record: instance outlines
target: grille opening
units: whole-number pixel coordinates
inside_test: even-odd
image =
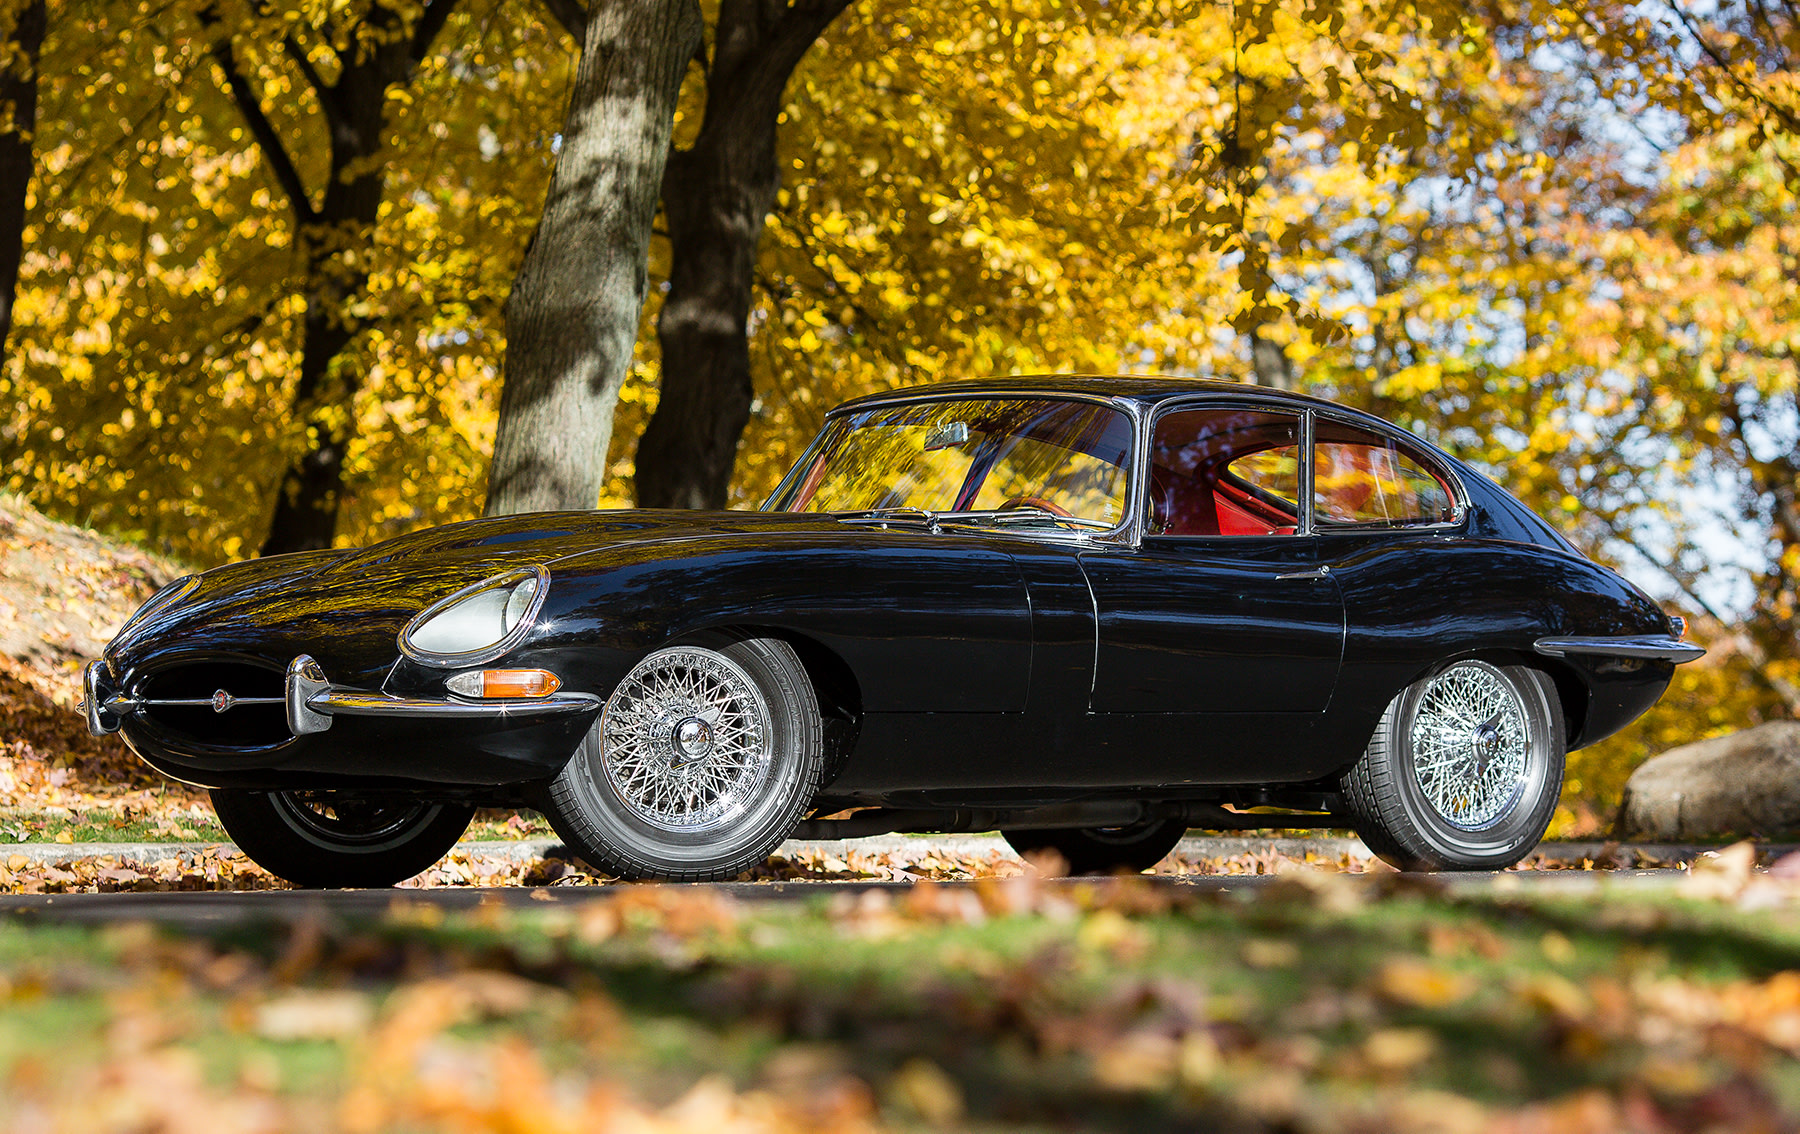
[[[145,706],[143,714],[164,730],[215,746],[252,747],[283,743],[293,736],[287,726],[284,704],[278,703],[254,705],[235,705],[221,714],[208,705],[188,706]],[[235,698],[284,696],[286,676],[280,671],[245,663],[202,663],[169,669],[150,677],[138,690],[139,696],[149,700],[168,699],[210,700],[221,688]]]

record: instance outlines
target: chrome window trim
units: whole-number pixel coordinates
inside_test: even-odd
[[[1356,534],[1389,533],[1397,535],[1448,531],[1463,528],[1468,521],[1471,506],[1466,486],[1453,467],[1447,463],[1430,443],[1395,425],[1372,417],[1365,419],[1324,407],[1309,407],[1309,413],[1327,417],[1337,422],[1380,435],[1386,435],[1410,447],[1422,459],[1428,469],[1449,487],[1453,505],[1453,519],[1446,521],[1408,525],[1348,524],[1316,529],[1315,534]],[[1310,445],[1306,459],[1310,470],[1314,462]]]
[[[1300,493],[1297,535],[1309,537],[1316,533],[1315,462],[1313,457],[1315,436],[1315,411],[1308,406],[1302,413],[1300,444]]]
[[[431,604],[407,622],[397,637],[398,649],[408,658],[434,668],[456,668],[480,665],[503,655],[518,645],[531,630],[546,600],[551,580],[548,570],[543,565],[531,565],[489,576]],[[496,643],[476,651],[454,654],[438,653],[417,648],[408,641],[412,633],[432,617],[465,598],[491,590],[510,589],[533,575],[538,579],[538,586],[529,606],[517,624]]]
[[[1157,403],[1148,415],[1141,446],[1145,454],[1140,479],[1146,487],[1139,516],[1141,536],[1136,545],[1144,538],[1185,541],[1223,541],[1295,539],[1311,535],[1310,489],[1312,481],[1309,439],[1311,435],[1311,407],[1277,398],[1262,398],[1219,392],[1210,392],[1164,400]],[[1298,423],[1298,446],[1301,456],[1299,487],[1303,498],[1296,502],[1298,510],[1296,529],[1292,535],[1152,534],[1148,532],[1149,506],[1147,485],[1150,476],[1149,458],[1156,422],[1167,413],[1199,408],[1241,409],[1294,415]]]

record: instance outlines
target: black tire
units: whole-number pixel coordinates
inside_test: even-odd
[[[825,763],[824,729],[813,684],[793,647],[772,638],[677,645],[650,653],[623,679],[570,761],[548,787],[545,812],[557,834],[590,866],[619,878],[695,881],[727,879],[763,862],[789,834],[817,795]]]
[[[266,870],[297,885],[312,888],[381,888],[413,877],[440,860],[466,830],[475,809],[460,803],[424,801],[367,801],[333,792],[264,792],[215,788],[210,794],[218,820],[242,852]]]
[[[1182,820],[1153,820],[1127,827],[1002,830],[1001,835],[1020,856],[1053,849],[1066,861],[1070,875],[1137,873],[1155,866],[1173,850],[1188,828]]]
[[[1340,779],[1345,803],[1365,844],[1384,860],[1404,870],[1499,870],[1522,860],[1541,840],[1560,797],[1566,750],[1565,727],[1556,688],[1546,675],[1534,669],[1469,660],[1454,663],[1402,690],[1387,707],[1361,759]],[[1451,711],[1460,696],[1466,706],[1483,705],[1477,722]]]

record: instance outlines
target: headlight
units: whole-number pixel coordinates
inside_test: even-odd
[[[118,633],[122,635],[128,630],[144,622],[190,595],[200,584],[199,575],[190,575],[173,580],[154,593],[121,627]]]
[[[399,636],[399,647],[406,655],[427,664],[460,666],[479,663],[504,653],[522,638],[535,618],[546,596],[549,575],[541,566],[507,572],[467,587],[427,608],[406,625]]]

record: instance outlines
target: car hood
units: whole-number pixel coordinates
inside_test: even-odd
[[[477,520],[414,532],[364,549],[299,553],[231,564],[205,572],[193,594],[118,635],[105,653],[115,672],[158,668],[201,655],[235,654],[271,667],[281,667],[297,653],[311,653],[337,680],[375,680],[395,660],[397,632],[424,607],[472,583],[515,566],[553,565],[560,559],[634,543],[707,538],[723,534],[841,528],[828,517],[795,513],[640,511],[537,513]]]
[[[323,570],[326,576],[352,575],[370,577],[450,563],[489,574],[519,566],[552,564],[559,559],[604,548],[647,541],[705,537],[717,534],[836,526],[829,516],[738,511],[701,512],[684,510],[620,510],[588,512],[549,512],[485,518],[415,532],[343,555]]]

